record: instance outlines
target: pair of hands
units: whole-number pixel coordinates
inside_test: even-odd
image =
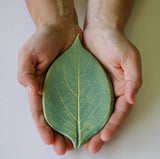
[[[141,84],[141,66],[139,53],[137,49],[131,44],[120,30],[116,28],[98,27],[94,26],[86,27],[83,32],[77,24],[67,24],[63,25],[45,25],[38,28],[37,30],[25,44],[21,50],[19,54],[18,77],[19,82],[26,87],[27,87],[28,91],[30,106],[33,118],[38,130],[41,137],[46,144],[52,145],[54,150],[57,154],[62,155],[67,151],[73,150],[73,146],[70,140],[51,129],[44,119],[42,105],[42,94],[44,81],[47,70],[50,65],[57,55],[63,53],[73,42],[78,34],[79,34],[85,47],[98,59],[110,75],[113,85],[116,100],[115,104],[115,108],[113,113],[109,121],[103,129],[102,131],[97,134],[84,144],[84,148],[85,147],[92,153],[97,153],[105,142],[107,141],[115,134],[127,117],[135,101],[136,94]]]

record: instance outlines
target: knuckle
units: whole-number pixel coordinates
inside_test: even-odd
[[[133,48],[133,49],[123,54],[122,58],[124,62],[130,63],[132,61],[139,61],[140,57],[140,54],[137,48]]]
[[[28,81],[28,77],[29,79],[32,73],[31,72],[31,71],[26,69],[26,71],[25,69],[22,73],[18,73],[17,79],[19,83],[23,85],[24,86],[26,86],[26,82]]]
[[[31,57],[29,56],[31,52],[32,54],[33,49],[30,48],[26,46],[23,46],[20,50],[18,56],[19,59],[23,59],[22,58],[26,60],[29,58],[27,57]]]
[[[22,76],[20,75],[18,75],[17,79],[20,84],[24,86],[25,86],[25,84]]]
[[[139,89],[141,86],[143,82],[141,77],[137,77],[135,80],[135,84],[137,85],[137,89]]]

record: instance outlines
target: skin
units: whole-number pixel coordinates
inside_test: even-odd
[[[19,53],[18,74],[18,79],[21,84],[27,87],[28,91],[29,101],[32,114],[35,123],[41,137],[45,143],[52,146],[54,150],[57,154],[62,155],[67,151],[73,149],[73,145],[68,139],[61,135],[53,131],[46,122],[43,115],[42,102],[42,93],[45,76],[48,68],[57,55],[61,54],[65,50],[72,44],[78,33],[82,37],[82,32],[78,24],[77,16],[74,7],[72,0],[47,0],[43,1],[31,0],[26,0],[26,2],[33,20],[34,20],[37,30],[23,46]]]
[[[85,46],[102,64],[109,74],[112,81],[114,90],[115,98],[115,106],[114,111],[109,121],[100,133],[91,138],[89,141],[84,144],[84,147],[88,148],[89,152],[93,153],[97,153],[101,148],[104,143],[111,139],[114,135],[119,129],[124,121],[125,121],[131,110],[132,106],[135,102],[136,95],[142,83],[141,66],[140,54],[135,46],[125,37],[124,33],[124,29],[127,21],[131,12],[134,0],[88,0],[88,10],[86,18],[85,25],[83,33],[83,42]]]
[[[111,77],[113,84],[116,101],[114,111],[108,123],[101,132],[94,136],[87,142],[83,145],[92,153],[97,153],[105,142],[109,140],[118,130],[127,117],[135,101],[135,97],[137,92],[140,87],[142,81],[141,78],[141,69],[140,56],[138,51],[124,35],[124,28],[130,14],[133,4],[133,0],[88,0],[88,7],[83,34],[83,43],[88,50],[100,61]],[[73,0],[47,0],[43,1],[31,0],[25,0],[32,18],[35,23],[37,30],[23,46],[19,53],[18,74],[18,79],[21,84],[27,87],[31,112],[40,135],[43,140],[46,144],[51,145],[57,154],[62,155],[66,152],[73,149],[73,145],[68,139],[52,130],[46,122],[43,115],[42,102],[42,93],[45,76],[48,68],[54,59],[68,48],[73,42],[77,34],[80,34],[82,39],[82,32],[78,24],[76,12],[74,7]]]

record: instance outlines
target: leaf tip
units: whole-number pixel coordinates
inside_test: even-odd
[[[77,35],[74,42],[77,43],[81,44],[80,34],[77,34]]]

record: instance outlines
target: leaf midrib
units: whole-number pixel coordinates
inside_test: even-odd
[[[77,136],[76,147],[80,146],[79,145],[80,137],[80,132],[79,119],[80,112],[79,108],[80,110],[79,101],[79,89],[80,91],[79,86],[79,79],[80,81],[79,76],[79,62],[78,58],[79,60],[78,55],[78,49],[77,47],[76,54],[76,71],[77,69],[76,74],[76,92],[77,96],[76,101],[76,118],[77,124],[76,122]]]

